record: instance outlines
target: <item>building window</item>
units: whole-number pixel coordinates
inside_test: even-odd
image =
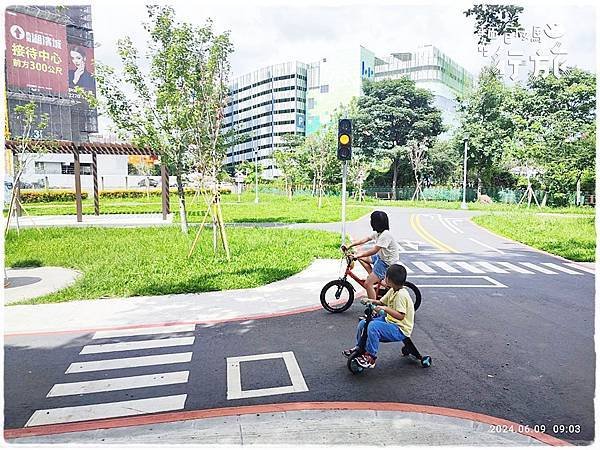
[[[74,174],[74,163],[62,163],[61,172],[63,174]],[[83,175],[90,175],[92,174],[91,163],[80,163],[80,174]]]
[[[38,174],[45,174],[45,167],[44,162],[35,162],[35,173]]]
[[[314,98],[311,98],[307,99],[307,109],[309,110],[314,108],[315,106],[315,100]]]
[[[329,85],[322,85],[320,88],[320,93],[328,93],[329,91]]]

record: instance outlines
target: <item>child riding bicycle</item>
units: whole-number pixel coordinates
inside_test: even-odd
[[[406,280],[407,274],[405,267],[399,264],[393,264],[388,268],[385,279],[390,289],[380,300],[369,300],[375,307],[376,316],[371,322],[367,330],[366,351],[356,359],[356,363],[364,368],[374,368],[380,341],[389,342],[406,341],[411,353],[419,355],[410,338],[413,329],[414,319],[414,306],[409,294],[403,286]],[[366,320],[364,319],[358,323],[355,347],[343,351],[344,356],[349,357],[359,348],[361,336]]]
[[[364,250],[356,253],[353,257],[358,260],[368,273],[368,276],[365,282],[365,288],[368,298],[374,300],[376,297],[375,285],[384,279],[388,268],[399,261],[399,246],[389,230],[389,220],[387,214],[382,211],[374,211],[370,217],[370,223],[374,232],[366,237],[353,242],[346,248],[342,247],[344,252],[355,246],[365,244],[371,241],[375,242],[373,247]]]

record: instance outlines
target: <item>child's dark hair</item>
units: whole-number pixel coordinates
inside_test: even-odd
[[[379,233],[383,232],[385,230],[389,230],[389,221],[388,217],[386,213],[382,211],[373,211],[370,217],[370,223],[373,230]]]
[[[406,281],[407,273],[406,269],[403,265],[399,264],[391,264],[387,270],[386,275],[387,279],[391,281],[396,285],[403,286]]]

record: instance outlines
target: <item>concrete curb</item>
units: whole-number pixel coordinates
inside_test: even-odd
[[[381,414],[387,426],[395,416],[402,419],[411,414],[417,425],[409,431],[426,444],[429,436],[423,435],[419,436],[419,424],[429,423],[433,422],[437,440],[445,441],[444,430],[449,434],[449,428],[455,428],[466,434],[477,432],[482,436],[506,435],[513,434],[513,439],[508,440],[509,446],[527,443],[529,438],[546,445],[562,446],[571,444],[553,436],[533,430],[528,426],[503,419],[479,413],[449,408],[424,405],[384,402],[299,402],[219,408],[203,410],[156,414],[122,418],[39,426],[5,430],[4,435],[5,439],[14,439],[26,437],[58,435],[68,433],[77,433],[95,430],[104,430],[168,423],[171,428],[178,422],[204,420],[214,418],[226,418],[236,416],[257,416],[261,414],[289,412],[310,412],[305,419],[318,417],[318,411],[369,411],[402,413],[397,415]],[[269,427],[273,425],[269,421],[265,422],[260,418],[256,417],[253,421],[253,433],[260,435],[261,423]],[[369,437],[368,442],[372,445],[377,444],[377,435],[370,436],[369,427],[360,426],[365,430],[362,434]],[[317,421],[325,431],[328,427],[327,420]],[[323,434],[321,430],[305,430],[306,433]],[[219,422],[218,432],[224,429],[223,422]],[[74,441],[75,436],[71,435],[68,439]],[[110,434],[106,433],[106,439],[110,440]],[[90,439],[96,439],[96,435],[92,435]],[[130,428],[125,432],[132,433]],[[360,425],[354,422],[355,427]],[[499,430],[496,434],[493,429]]]

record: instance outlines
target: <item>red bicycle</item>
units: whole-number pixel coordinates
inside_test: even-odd
[[[346,311],[352,304],[354,300],[355,288],[348,280],[348,276],[364,288],[366,280],[361,278],[352,271],[356,260],[353,255],[352,251],[342,248],[346,262],[346,269],[342,277],[327,283],[321,290],[320,299],[322,305],[324,309],[330,312],[335,313]],[[406,281],[404,285],[413,301],[415,312],[421,304],[421,294],[419,290],[413,283]],[[375,287],[376,294],[376,298],[379,299],[389,290],[381,280]]]

